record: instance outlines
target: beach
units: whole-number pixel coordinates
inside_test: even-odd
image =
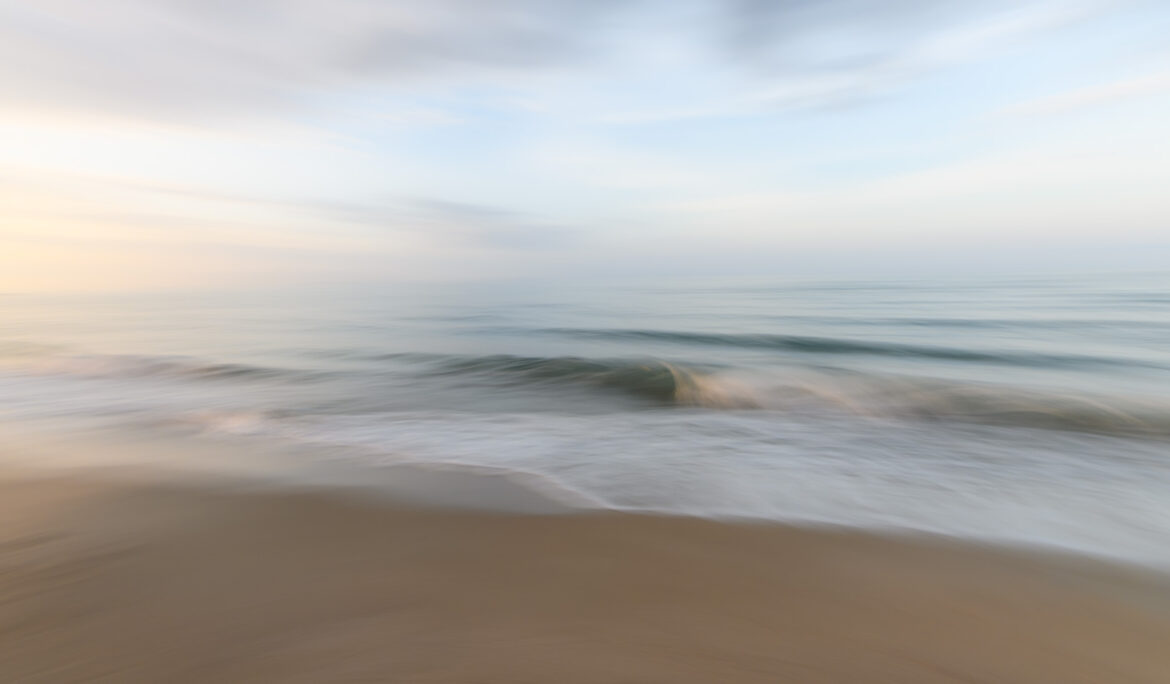
[[[0,484],[0,678],[4,682],[474,682],[478,683],[613,682],[1165,682],[1170,676],[1170,585],[1163,574],[1074,556],[1012,550],[929,536],[895,536],[834,529],[597,511],[519,513],[506,510],[539,495],[502,480],[485,483],[501,507],[476,511],[397,503],[345,488],[266,486],[244,480],[160,479],[75,470],[33,476],[10,469]]]
[[[574,292],[499,288],[354,293],[9,297],[0,301],[7,330],[0,333],[0,683],[71,684],[245,683],[674,684],[917,682],[1100,684],[1170,683],[1170,405],[1164,277],[1021,282],[695,283],[593,287]]]

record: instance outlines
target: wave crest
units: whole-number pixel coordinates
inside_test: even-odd
[[[675,364],[657,360],[609,360],[574,357],[525,357],[505,355],[454,357],[412,355],[417,362],[426,359],[430,374],[488,376],[495,382],[514,384],[575,384],[616,392],[669,405],[729,409],[755,409],[790,412],[850,414],[867,418],[959,422],[1110,434],[1170,437],[1170,406],[1153,401],[1100,397],[1057,391],[832,370],[747,371]]]
[[[699,406],[753,408],[758,407],[745,388],[734,387],[734,383],[718,382],[710,370],[673,364],[659,360],[608,360],[577,357],[529,357],[509,355],[492,355],[476,357],[430,357],[433,365],[429,373],[443,375],[489,375],[496,379],[518,383],[575,384],[616,391],[639,398],[667,404]]]
[[[548,334],[604,340],[649,341],[679,344],[773,350],[807,354],[836,355],[860,355],[917,358],[1020,366],[1047,367],[1124,366],[1162,369],[1166,366],[1142,360],[1071,354],[1056,354],[1022,351],[983,351],[959,348],[810,336],[775,334],[738,334],[625,329],[549,328],[542,331]]]

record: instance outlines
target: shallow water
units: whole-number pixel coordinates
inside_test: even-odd
[[[349,467],[377,469],[401,461],[486,466],[539,474],[606,506],[699,514],[926,530],[973,538],[1051,545],[1167,566],[1170,557],[1170,273],[933,281],[722,280],[588,284],[442,285],[314,292],[52,296],[0,295],[0,420],[51,433],[115,428],[185,441],[210,436],[245,446],[258,439],[324,446]]]

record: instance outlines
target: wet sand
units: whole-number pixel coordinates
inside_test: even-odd
[[[1080,559],[1018,552],[928,539],[898,539],[866,534],[608,513],[549,515],[406,508],[347,494],[219,484],[149,484],[74,474],[41,479],[6,477],[0,484],[0,682],[454,682],[514,684],[744,682],[1042,682],[1077,683],[1170,682],[1170,592],[1164,576]],[[532,497],[529,492],[495,482],[496,497]]]

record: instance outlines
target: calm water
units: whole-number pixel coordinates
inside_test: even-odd
[[[559,286],[426,286],[366,291],[220,295],[0,296],[0,420],[27,430],[95,436],[112,429],[145,432],[167,439],[323,445],[330,458],[373,470],[400,461],[489,466],[539,474],[604,506],[699,514],[926,530],[974,538],[1052,545],[1170,565],[1170,274],[984,280],[845,282],[738,280]]]

